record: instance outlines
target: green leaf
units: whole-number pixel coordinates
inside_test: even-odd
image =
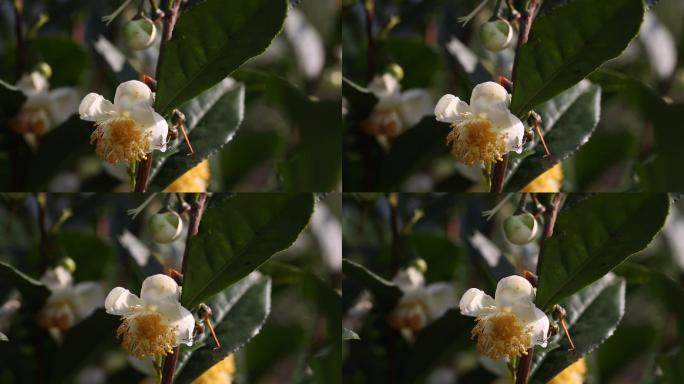
[[[33,308],[40,308],[50,294],[50,292],[44,284],[38,280],[32,278],[4,262],[0,261],[0,282],[7,284],[17,289],[22,295],[26,303]]]
[[[684,353],[681,347],[669,353],[658,357],[656,362],[662,371],[662,384],[679,384],[684,382]]]
[[[544,147],[535,141],[530,147],[535,151],[524,158],[512,156],[508,174],[509,180],[505,188],[510,191],[519,191],[541,174],[572,155],[584,144],[588,141],[600,119],[600,109],[601,91],[600,87],[583,82],[568,90],[540,106],[537,111],[542,117],[542,130],[544,134],[545,141],[552,156],[551,160],[544,159]]]
[[[388,190],[397,186],[414,172],[436,158],[449,155],[449,148],[446,144],[446,138],[451,130],[448,124],[442,123],[435,120],[434,116],[426,116],[417,125],[398,136],[394,142],[384,163],[381,174],[383,189]]]
[[[93,363],[99,355],[97,352],[102,352],[117,345],[116,329],[120,323],[120,317],[107,314],[104,309],[98,309],[91,316],[77,324],[65,334],[60,349],[53,362],[53,369],[50,377],[52,383],[63,383],[68,378],[75,374],[89,362]]]
[[[544,349],[536,347],[533,361],[531,383],[536,384],[546,383],[565,368],[583,356],[591,352],[612,335],[624,314],[625,306],[625,281],[610,274],[583,289],[560,303],[567,313],[566,323],[576,349],[576,353],[568,352],[570,345],[568,340],[562,332],[552,338],[548,347]]]
[[[242,129],[235,135],[234,139],[229,142],[221,153],[221,177],[225,190],[235,190],[236,185],[257,168],[273,160],[277,157],[282,154],[285,149],[286,145],[285,135],[276,130],[260,131],[254,131]]]
[[[186,308],[193,308],[204,300],[247,275],[267,260],[275,253],[290,246],[308,223],[313,210],[313,194],[293,194],[279,193],[277,194],[241,194],[233,196],[221,196],[212,201],[204,214],[198,235],[191,240],[184,281],[181,302]]]
[[[207,331],[197,338],[192,348],[182,346],[179,358],[176,383],[188,383],[200,376],[207,370],[230,354],[241,348],[250,340],[259,333],[271,310],[271,279],[255,272],[214,296],[208,303],[213,312],[212,321],[218,338],[221,344],[221,350],[214,351],[214,342]]]
[[[528,42],[520,48],[516,70],[513,75],[514,87],[511,104],[511,111],[518,116],[523,116],[537,105],[551,98],[580,81],[604,62],[619,55],[638,32],[643,18],[644,10],[642,0],[617,0],[596,2],[595,0],[575,0],[566,5],[555,8],[546,15],[541,15],[534,21]]]
[[[39,37],[31,40],[28,53],[30,66],[36,65],[40,62],[45,62],[49,64],[52,70],[52,75],[49,80],[50,86],[52,89],[65,86],[76,86],[82,84],[92,66],[90,56],[85,48],[68,37]]]
[[[3,126],[7,126],[7,124],[18,112],[26,99],[22,92],[15,87],[0,80],[0,122]]]
[[[450,309],[441,317],[424,328],[417,336],[409,355],[404,360],[408,363],[404,365],[401,377],[403,383],[414,383],[427,374],[448,352],[463,349],[470,341],[470,333],[469,331],[472,327],[472,320],[460,314],[460,309]]]
[[[31,162],[28,171],[28,182],[32,190],[43,190],[46,185],[61,171],[68,168],[80,156],[86,153],[94,152],[94,148],[90,146],[90,136],[94,129],[93,123],[82,120],[76,115],[70,117],[67,121],[55,129],[48,132],[41,140],[40,145]]]
[[[684,190],[684,179],[680,177],[681,169],[678,165],[681,159],[681,149],[684,144],[684,132],[680,127],[680,123],[684,117],[684,104],[664,105],[658,113],[651,116],[655,135],[655,156],[637,167],[640,183],[645,191],[679,191]]]
[[[231,79],[226,79],[219,84],[183,106],[182,111],[186,116],[189,138],[195,152],[194,156],[188,156],[189,150],[183,140],[182,135],[179,131],[179,139],[166,150],[170,152],[177,152],[167,156],[157,158],[153,170],[154,174],[150,186],[150,190],[162,190],[186,172],[217,152],[233,138],[244,117],[244,104],[245,90],[243,85],[235,82]]]
[[[560,212],[554,230],[553,236],[545,241],[543,257],[538,267],[539,277],[536,301],[540,308],[547,310],[564,298],[570,295],[609,272],[631,255],[645,248],[662,228],[668,213],[670,202],[667,194],[640,194],[623,193],[619,194],[599,194],[581,201],[569,208]]]
[[[388,38],[382,44],[383,51],[388,57],[388,63],[398,64],[403,69],[404,77],[401,81],[402,88],[406,89],[415,88],[425,88],[430,86],[436,82],[436,78],[443,70],[443,60],[439,52],[426,44],[424,39],[420,37],[403,37],[401,38]]]
[[[342,330],[342,339],[346,341],[349,340],[360,340],[360,337],[353,331],[349,329],[343,327]]]
[[[256,0],[236,2],[228,2],[221,0],[207,0],[181,13],[172,37],[160,54],[162,65],[158,79],[158,89],[155,102],[155,109],[164,116],[184,102],[191,99],[228,76],[248,59],[263,52],[281,30],[287,13],[287,0]]]
[[[346,276],[356,280],[364,285],[374,296],[377,304],[386,309],[391,309],[402,296],[402,292],[394,283],[383,278],[377,275],[363,266],[347,259],[343,259],[343,272]]]

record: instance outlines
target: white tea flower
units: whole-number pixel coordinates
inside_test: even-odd
[[[403,295],[387,319],[391,327],[400,331],[405,331],[410,334],[420,331],[428,324],[442,316],[448,310],[456,306],[456,296],[452,285],[448,283],[434,283],[426,286],[423,274],[416,267],[411,267],[401,271],[392,279],[402,291]]]
[[[494,82],[486,82],[478,85],[473,89],[469,105],[455,96],[450,94],[444,95],[437,103],[434,112],[438,121],[451,124],[452,130],[447,137],[447,144],[452,144],[451,154],[455,159],[468,165],[490,163],[501,160],[503,155],[511,151],[521,152],[524,133],[523,123],[514,115],[508,109],[510,98],[505,88]]]
[[[180,289],[177,283],[169,276],[158,274],[146,278],[143,282],[140,298],[121,286],[114,288],[108,295],[105,301],[106,313],[122,316],[122,322],[117,331],[117,335],[123,338],[122,346],[129,354],[141,359],[146,356],[154,356],[165,355],[172,352],[173,348],[181,344],[192,345],[195,322],[193,315],[179,303]]]
[[[514,275],[499,280],[494,298],[486,294],[481,290],[474,288],[467,290],[461,298],[459,305],[463,315],[476,317],[476,324],[472,331],[473,338],[477,337],[477,348],[478,352],[492,359],[498,359],[506,357],[510,359],[527,354],[527,349],[535,345],[546,346],[547,335],[549,327],[549,321],[545,313],[534,305],[535,290],[525,278]]]
[[[153,109],[154,96],[148,85],[136,80],[131,80],[118,85],[115,95],[113,104],[97,93],[89,93],[81,102],[79,109],[80,119],[95,122],[96,129],[91,136],[91,142],[96,142],[96,152],[100,158],[112,163],[139,161],[145,159],[150,152],[155,149],[165,151],[168,131],[168,122]]]
[[[404,131],[415,125],[425,116],[430,114],[432,100],[428,92],[422,89],[412,89],[402,92],[399,82],[395,76],[388,73],[381,76],[376,76],[368,86],[368,90],[372,92],[378,99],[378,101],[369,117],[362,123],[362,127],[366,133],[377,137],[382,140],[387,140],[391,141]]]
[[[51,292],[43,307],[36,316],[36,321],[39,326],[47,330],[52,330],[63,332],[69,329],[78,322],[90,316],[95,309],[101,306],[104,296],[104,292],[100,284],[96,282],[82,282],[74,285],[71,273],[61,265],[55,268],[47,270],[41,280]]]
[[[37,70],[21,77],[16,86],[27,98],[17,115],[10,122],[11,128],[16,132],[22,134],[33,134],[37,136],[41,136],[63,123],[73,114],[77,111],[79,95],[75,88],[61,87],[50,91],[48,79]]]

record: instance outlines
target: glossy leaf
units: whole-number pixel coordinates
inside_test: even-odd
[[[225,147],[221,154],[221,167],[220,172],[225,190],[236,190],[236,185],[254,170],[275,160],[286,148],[286,140],[285,135],[277,130],[255,131],[241,129],[235,136]]]
[[[28,52],[28,58],[31,66],[41,62],[45,62],[49,64],[52,70],[52,75],[49,80],[50,87],[53,89],[57,87],[70,86],[77,86],[83,83],[87,74],[91,67],[91,59],[86,49],[68,37],[43,36],[31,40]]]
[[[247,342],[259,333],[271,310],[271,279],[254,272],[215,296],[207,303],[212,309],[212,322],[221,345],[221,350],[214,351],[214,342],[208,331],[199,336],[191,348],[182,347],[177,368],[177,375],[176,382],[183,383],[192,381],[214,365],[232,353],[243,347]]]
[[[213,88],[187,103],[181,108],[186,117],[188,134],[195,153],[194,156],[188,155],[189,150],[179,131],[179,139],[167,149],[169,156],[160,156],[156,159],[153,171],[154,175],[149,189],[161,191],[183,174],[214,154],[233,138],[244,117],[244,104],[245,90],[243,85],[235,82],[231,79],[226,79]]]
[[[4,125],[12,118],[16,115],[26,99],[22,92],[15,87],[0,80],[0,122]]]
[[[619,55],[638,32],[643,18],[644,8],[642,0],[615,0],[611,1],[575,0],[565,5],[555,8],[547,14],[537,18],[533,24],[528,43],[521,47],[516,70],[513,75],[514,87],[511,104],[511,109],[514,114],[522,116],[539,104],[551,98],[577,83],[597,68],[604,62]]]
[[[40,307],[48,297],[50,293],[46,286],[41,282],[28,276],[7,263],[0,261],[0,281],[3,285],[7,284],[19,291],[26,300],[27,304],[32,307]]]
[[[394,283],[383,278],[374,273],[363,266],[347,259],[343,259],[343,273],[348,277],[358,281],[373,294],[378,304],[386,309],[391,309],[402,296],[402,292]]]
[[[343,78],[342,92],[345,99],[349,105],[350,113],[360,119],[367,117],[371,112],[378,101],[378,98],[367,89],[357,84],[346,78]]]
[[[533,360],[531,383],[538,384],[546,383],[565,368],[583,356],[591,352],[611,336],[617,327],[625,311],[625,281],[610,274],[581,290],[574,295],[563,300],[560,304],[567,312],[566,324],[571,335],[576,349],[575,353],[568,352],[570,345],[568,340],[562,332],[552,338],[548,347],[544,349],[536,348]]]
[[[543,258],[540,258],[538,287],[536,301],[540,308],[547,310],[564,298],[572,294],[606,274],[631,255],[645,248],[662,228],[668,213],[670,202],[667,194],[625,194],[604,194],[596,195],[581,201],[569,208],[560,212],[554,230],[553,236],[545,241]]]
[[[64,256],[68,256],[76,262],[77,267],[73,275],[75,281],[99,280],[105,278],[114,256],[113,245],[94,233],[68,231],[66,232],[61,232],[57,237],[55,242],[62,251]]]
[[[182,304],[188,308],[193,308],[198,304],[244,277],[257,268],[275,253],[290,246],[309,222],[313,209],[313,194],[293,194],[279,193],[277,194],[241,194],[233,196],[217,196],[204,213],[198,235],[191,240],[181,300]]]
[[[425,116],[417,125],[398,136],[394,142],[384,163],[381,174],[383,189],[390,189],[397,186],[415,171],[436,158],[449,155],[449,148],[446,143],[446,138],[451,130],[448,124],[442,123],[435,120],[434,116]]]
[[[175,27],[173,35],[162,51],[160,58],[162,65],[158,80],[158,89],[154,108],[164,115],[222,80],[250,58],[263,52],[280,31],[287,13],[287,0],[256,0],[236,2],[228,2],[221,0],[207,0],[182,13]]]
[[[388,62],[397,64],[403,69],[404,73],[401,83],[403,89],[420,88],[425,88],[434,84],[439,73],[443,72],[443,60],[439,52],[425,43],[424,39],[417,37],[402,37],[398,38],[389,38],[384,41],[382,45],[382,49],[387,56]]]
[[[515,156],[511,158],[508,176],[509,180],[505,188],[510,191],[519,191],[541,174],[572,155],[584,144],[588,141],[600,119],[600,109],[601,91],[600,87],[585,83],[581,83],[540,106],[537,111],[542,117],[542,130],[547,145],[552,157],[550,160],[544,158],[544,150],[537,140],[531,145],[524,147],[535,151],[528,155],[519,157]]]

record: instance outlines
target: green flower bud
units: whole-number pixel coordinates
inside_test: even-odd
[[[49,79],[50,78],[52,74],[52,70],[49,64],[44,62],[41,62],[35,66],[35,71],[39,72],[44,78]]]
[[[68,257],[64,257],[59,261],[58,265],[62,266],[63,267],[68,271],[73,274],[76,270],[76,263],[72,258]]]
[[[402,80],[404,76],[404,72],[402,67],[395,63],[389,65],[386,72],[390,74],[400,81]]]
[[[128,22],[124,27],[123,32],[124,39],[129,47],[134,50],[142,50],[152,45],[156,36],[156,27],[150,19],[146,18],[139,18]]]
[[[416,258],[411,262],[411,266],[415,268],[419,271],[424,274],[426,273],[428,269],[428,265],[426,261],[424,259],[420,258]]]
[[[505,20],[499,19],[500,20],[490,21],[485,23],[480,26],[479,35],[480,40],[485,48],[491,51],[496,52],[503,50],[510,44],[513,36],[513,30],[509,22]]]
[[[536,220],[532,214],[527,213],[517,215],[513,215],[507,218],[503,223],[503,227],[506,238],[513,244],[522,245],[526,244],[533,240],[538,230],[538,225]]]
[[[149,228],[154,239],[156,241],[160,243],[170,243],[178,239],[182,231],[183,225],[182,220],[179,214],[170,210],[170,212],[158,213],[152,216],[149,222]]]

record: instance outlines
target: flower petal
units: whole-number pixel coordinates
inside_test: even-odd
[[[404,270],[400,270],[393,279],[393,282],[404,292],[411,291],[423,286],[424,286],[425,282],[424,276],[419,270],[414,267],[410,267]]]
[[[157,274],[152,276],[147,277],[143,282],[141,290],[141,299],[146,305],[155,304],[166,301],[178,302],[179,290],[178,285],[174,279],[164,274]]]
[[[39,71],[34,71],[29,74],[24,74],[19,80],[16,85],[19,90],[27,96],[37,95],[38,94],[47,92],[49,88],[49,84],[47,80]]]
[[[72,290],[73,296],[73,302],[78,319],[83,319],[89,316],[97,308],[102,306],[104,296],[104,292],[101,284],[94,282],[83,282],[74,286]]]
[[[521,301],[512,307],[512,312],[527,324],[531,328],[532,336],[532,344],[527,347],[531,347],[534,345],[540,345],[544,348],[547,344],[547,337],[549,326],[549,320],[545,313],[538,308],[531,301]]]
[[[108,294],[105,300],[105,309],[108,314],[119,315],[125,315],[134,311],[134,309],[142,304],[141,300],[127,289],[120,287],[116,287]]]
[[[401,106],[400,108],[403,119],[410,128],[415,125],[425,116],[431,114],[432,110],[432,98],[426,90],[420,89],[411,89],[401,94]]]
[[[97,121],[106,117],[106,113],[114,111],[114,107],[113,104],[100,95],[95,93],[90,93],[85,96],[78,107],[78,111],[81,119],[87,121]]]
[[[499,306],[510,307],[522,302],[532,302],[535,297],[534,289],[528,280],[520,276],[514,275],[502,279],[498,282],[495,297],[496,304]]]
[[[71,274],[67,269],[62,266],[58,266],[47,270],[41,278],[41,281],[46,285],[49,290],[53,291],[63,289],[65,289],[73,284],[73,278]]]
[[[168,130],[168,122],[150,106],[142,105],[136,105],[130,111],[131,117],[141,126],[145,133],[149,134],[151,141],[151,149],[157,149],[165,152]]]
[[[393,75],[385,73],[381,76],[375,76],[367,88],[371,92],[377,97],[380,98],[388,96],[399,93],[401,89],[399,82]]]
[[[499,104],[508,105],[508,93],[504,87],[497,83],[489,81],[490,82],[481,83],[474,87],[471,95],[470,104],[475,113],[479,113],[483,110],[485,110],[492,105]]]
[[[119,111],[129,110],[138,105],[152,106],[154,100],[152,92],[146,84],[137,80],[131,80],[120,84],[117,88],[114,100],[114,104]]]
[[[470,108],[467,103],[464,102],[454,95],[448,94],[442,96],[435,107],[434,112],[437,121],[449,123],[453,123],[457,118],[459,114],[463,113],[470,112]]]
[[[52,90],[49,95],[50,100],[49,107],[53,127],[61,124],[67,120],[72,114],[76,113],[79,106],[79,92],[73,88],[63,87]]]
[[[476,288],[469,288],[461,298],[459,304],[461,314],[475,317],[490,313],[495,308],[496,304],[493,298],[485,293],[481,290]]]
[[[429,317],[434,320],[439,318],[450,309],[456,307],[457,299],[453,286],[448,283],[433,283],[425,288],[426,294],[426,305]]]
[[[195,326],[195,321],[193,315],[177,301],[164,301],[158,306],[157,310],[172,327],[176,328],[177,334],[176,342],[178,346],[181,343],[189,345],[192,345]]]
[[[510,114],[510,119],[513,124],[506,128],[501,131],[506,137],[506,152],[514,151],[521,154],[523,146],[523,140],[525,133],[524,127],[522,122],[514,115]]]

